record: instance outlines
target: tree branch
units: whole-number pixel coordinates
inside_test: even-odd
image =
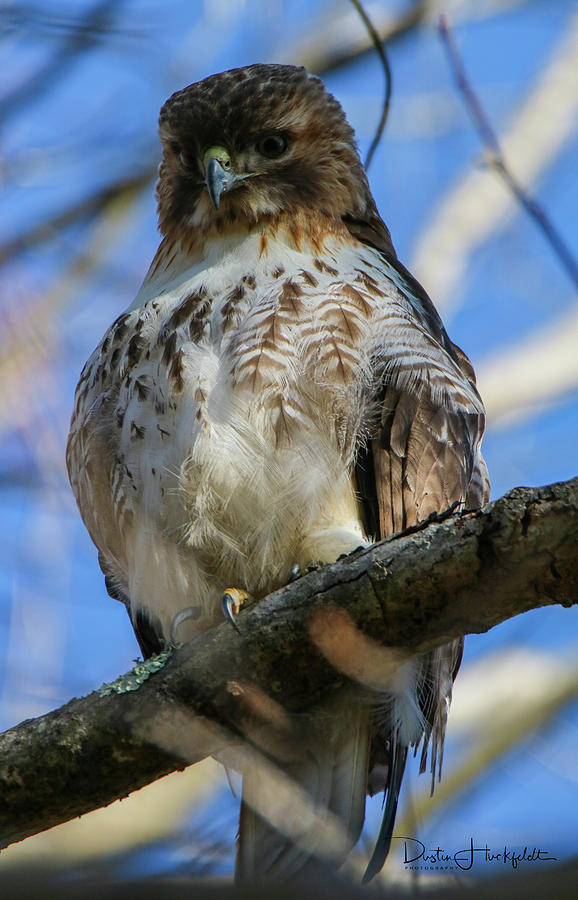
[[[442,517],[304,576],[239,615],[240,634],[224,623],[156,662],[159,670],[142,682],[145,665],[114,683],[110,693],[96,692],[35,720],[28,720],[0,736],[0,847],[107,804],[168,773],[216,752],[251,731],[247,722],[279,716],[279,707],[291,711],[304,710],[354,677],[374,687],[376,671],[370,661],[381,654],[386,674],[388,665],[467,633],[483,632],[506,619],[533,608],[554,604],[569,606],[578,602],[578,571],[576,565],[576,536],[578,532],[578,479],[536,489],[518,488],[480,511]]]
[[[39,224],[35,224],[26,232],[22,233],[0,245],[0,267],[20,253],[53,238],[59,233],[75,223],[92,219],[101,214],[113,203],[131,203],[140,190],[152,183],[156,175],[158,166],[152,166],[133,176],[123,177],[110,185],[98,191],[95,195],[82,199]]]

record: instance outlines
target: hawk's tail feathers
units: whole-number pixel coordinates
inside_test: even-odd
[[[406,765],[408,748],[413,746],[416,754],[421,741],[423,741],[420,763],[420,774],[425,771],[429,752],[431,777],[431,793],[433,794],[436,776],[441,777],[445,733],[454,680],[460,665],[463,648],[463,638],[434,650],[417,660],[405,665],[400,671],[401,678],[405,679],[406,689],[396,696],[392,708],[388,741],[389,751],[387,777],[379,783],[379,778],[371,790],[372,795],[379,789],[384,789],[384,809],[381,826],[375,847],[363,878],[363,883],[367,883],[382,869],[390,849],[400,791]]]
[[[384,808],[380,829],[373,852],[368,864],[362,880],[363,885],[367,883],[380,872],[389,853],[396,816],[398,801],[406,764],[408,748],[394,739],[392,754],[385,791]]]
[[[333,733],[325,746],[317,740],[308,745],[306,756],[296,761],[272,764],[266,759],[262,764],[244,771],[237,851],[236,883],[283,882],[312,875],[321,864],[336,870],[340,867],[360,835],[364,820],[369,748],[368,710],[360,709],[358,714],[346,717],[347,731],[334,722],[339,734]]]

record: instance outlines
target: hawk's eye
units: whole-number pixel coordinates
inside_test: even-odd
[[[257,149],[260,154],[268,158],[275,158],[281,156],[287,148],[288,144],[287,140],[282,134],[271,134],[263,137],[257,142]]]

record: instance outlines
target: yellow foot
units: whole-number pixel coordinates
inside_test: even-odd
[[[238,632],[240,632],[234,617],[240,612],[243,607],[251,603],[251,597],[246,591],[236,588],[227,588],[223,594],[222,599],[222,611],[225,619],[231,623]]]

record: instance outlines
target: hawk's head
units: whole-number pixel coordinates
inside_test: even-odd
[[[163,154],[158,187],[160,229],[166,234],[184,229],[245,221],[253,224],[282,212],[321,212],[333,217],[361,216],[374,206],[353,134],[340,105],[319,80],[301,67],[259,64],[214,75],[173,94],[160,111],[160,126]]]

